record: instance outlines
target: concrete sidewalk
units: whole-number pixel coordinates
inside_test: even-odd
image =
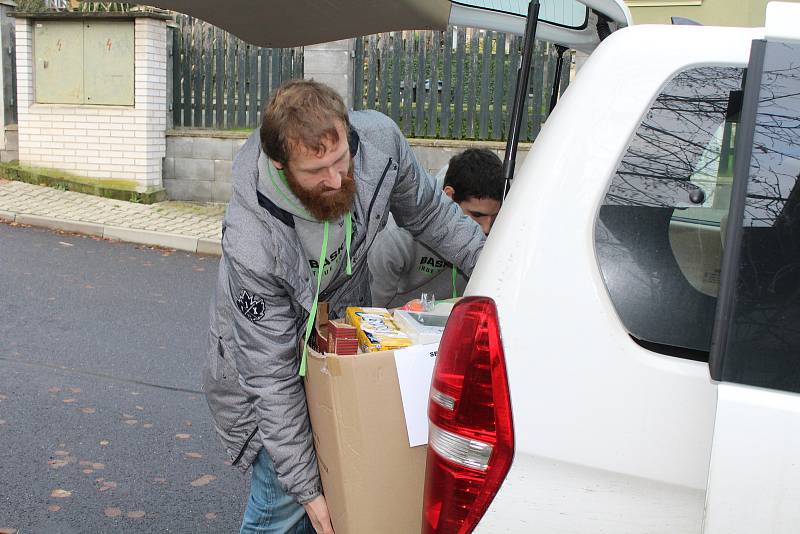
[[[221,223],[226,204],[206,204],[170,201],[147,205],[104,198],[20,182],[0,180],[0,219],[11,222],[97,236],[110,239],[208,254],[221,254]]]

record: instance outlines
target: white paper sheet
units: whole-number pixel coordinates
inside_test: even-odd
[[[423,345],[417,345],[395,351],[395,359],[410,446],[413,447],[426,444],[428,440],[428,405],[430,385],[438,351],[438,343]]]

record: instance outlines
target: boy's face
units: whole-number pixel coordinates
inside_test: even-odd
[[[470,197],[458,203],[464,213],[477,222],[481,227],[485,235],[488,235],[501,206],[501,202],[490,198],[485,198]],[[447,196],[452,197],[455,191],[451,186],[445,186],[443,190]]]

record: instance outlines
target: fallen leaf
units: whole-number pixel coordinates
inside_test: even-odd
[[[147,514],[143,511],[130,511],[126,514],[128,518],[138,519],[142,518]]]
[[[59,241],[59,244],[63,246],[71,247],[74,246],[73,244],[61,241]]]
[[[67,390],[75,394],[81,393],[81,388],[73,388],[69,387],[71,388],[67,388]]]
[[[94,473],[94,470],[92,469],[87,468],[82,471],[84,474],[89,475]]]
[[[135,408],[136,409],[140,411],[144,410],[144,407],[139,405],[136,405]]]
[[[178,439],[190,439],[191,435],[189,434],[181,433],[179,433],[174,436]]]
[[[111,489],[116,489],[118,485],[117,484],[116,482],[112,481],[103,481],[101,487],[97,488],[99,492],[104,492]]]
[[[110,444],[111,443],[107,440],[102,440],[98,443],[102,446],[106,446]]]
[[[50,393],[54,393],[52,394],[59,393],[61,390],[61,388],[57,387],[52,387],[48,389],[49,394]]]
[[[57,456],[68,456],[69,454],[69,452],[64,450],[57,450],[53,453]]]
[[[193,270],[197,272],[203,272],[205,269],[201,267],[195,267]]]
[[[141,426],[144,428],[152,428],[153,426],[153,424],[151,423],[145,423]]]
[[[61,506],[57,505],[51,505],[49,506],[48,507],[48,511],[53,512],[58,512],[60,509],[61,511]]]
[[[188,420],[187,420],[183,422],[186,427],[190,427],[192,426],[192,422]]]
[[[66,498],[71,497],[72,493],[71,491],[60,489],[56,489],[52,491],[50,496],[54,498]]]
[[[134,416],[129,414],[123,413],[122,416],[122,418],[127,419],[133,419],[134,417]]]
[[[2,394],[0,394],[0,401],[8,400],[7,399],[8,397],[6,395]]]
[[[67,399],[63,399],[62,402],[68,404],[72,403],[77,402],[77,399],[73,398],[69,398]]]
[[[190,485],[196,487],[204,486],[217,479],[215,476],[206,474],[191,482]]]
[[[69,461],[61,459],[54,459],[48,461],[48,465],[54,469],[58,469],[65,466],[69,464]]]
[[[204,515],[205,519],[210,520],[215,520],[217,517],[217,513],[213,512],[209,512]]]
[[[83,287],[87,289],[93,289],[94,287],[93,285],[89,284],[85,284]]]
[[[109,507],[104,509],[104,514],[106,517],[113,518],[118,517],[122,515],[122,511],[120,508],[114,507]]]
[[[130,426],[136,425],[138,422],[138,420],[136,419],[127,419],[123,422],[126,424]]]
[[[95,463],[91,464],[91,467],[96,470],[103,470],[105,467],[106,466],[102,463]]]
[[[187,452],[186,454],[185,452],[185,457],[191,459],[198,459],[202,458],[202,454],[194,452]]]

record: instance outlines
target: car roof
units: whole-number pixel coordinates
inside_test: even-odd
[[[264,47],[289,47],[307,45],[389,31],[410,30],[444,30],[451,24],[522,34],[524,30],[528,0],[340,0],[334,1],[304,0],[155,0],[148,4],[190,15],[227,30],[246,42]],[[595,25],[599,17],[611,21],[611,31],[631,24],[630,13],[622,0],[541,0],[540,21],[536,38],[589,52],[600,42]]]

